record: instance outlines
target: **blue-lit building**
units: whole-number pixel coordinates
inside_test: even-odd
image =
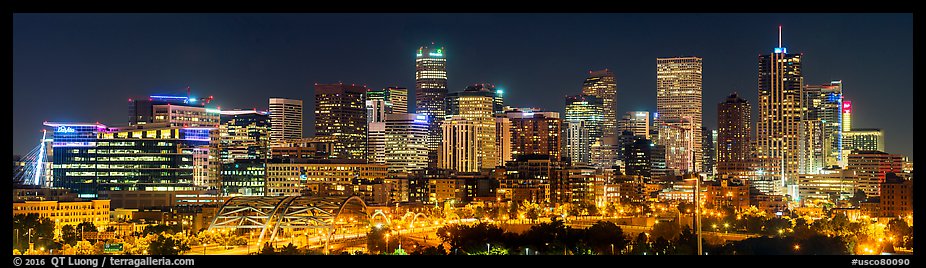
[[[206,173],[198,169],[196,163],[207,161],[199,158],[207,155],[196,155],[196,151],[202,149],[210,144],[212,128],[192,128],[172,127],[165,123],[139,125],[121,128],[112,128],[101,124],[44,122],[44,125],[51,127],[54,134],[52,145],[53,155],[53,186],[66,188],[78,194],[82,198],[97,198],[109,191],[170,191],[197,190],[202,188],[194,185],[194,172]]]

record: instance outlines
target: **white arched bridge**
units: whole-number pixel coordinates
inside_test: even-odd
[[[222,205],[208,229],[225,229],[238,230],[243,229],[260,230],[258,245],[269,235],[269,241],[274,241],[278,233],[285,232],[316,230],[330,237],[336,230],[350,228],[365,228],[371,225],[365,202],[357,196],[345,197],[314,197],[306,196],[266,197],[244,196],[231,198]]]

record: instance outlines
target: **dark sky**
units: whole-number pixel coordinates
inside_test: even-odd
[[[716,104],[735,90],[755,107],[757,92],[757,55],[770,53],[777,44],[777,25],[783,25],[784,46],[791,52],[804,52],[805,83],[816,84],[842,79],[846,98],[853,102],[853,128],[882,128],[886,134],[886,151],[912,156],[912,61],[912,14],[14,14],[13,47],[14,154],[25,154],[39,142],[43,121],[97,121],[114,127],[127,124],[127,98],[159,93],[185,94],[186,85],[192,86],[193,96],[212,96],[222,109],[266,107],[269,96],[304,99],[306,135],[312,134],[313,83],[355,83],[377,88],[394,85],[414,88],[414,55],[418,46],[434,42],[446,48],[450,92],[460,91],[469,83],[490,82],[506,90],[506,105],[563,111],[565,95],[577,94],[589,69],[609,68],[615,73],[618,85],[618,114],[632,110],[655,110],[656,57],[695,56],[703,57],[703,118],[705,126],[716,129]]]

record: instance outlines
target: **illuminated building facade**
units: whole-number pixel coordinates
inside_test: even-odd
[[[653,150],[654,145],[651,140],[646,139],[641,136],[634,135],[631,141],[623,144],[623,157],[624,169],[623,174],[631,176],[639,176],[647,178],[651,178],[652,163],[651,159],[653,155]]]
[[[650,139],[650,128],[651,124],[649,118],[651,114],[647,111],[630,111],[625,114],[618,123],[618,131],[629,131],[633,133],[633,135],[640,136],[646,139]]]
[[[333,137],[329,136],[323,136],[319,137],[303,138],[277,141],[270,144],[271,158],[276,159],[327,159],[331,158],[331,153],[335,141]]]
[[[856,190],[858,178],[856,170],[848,169],[826,169],[817,174],[800,174],[798,178],[799,196],[799,200],[806,206],[819,206],[822,202],[832,204],[836,204],[841,201],[849,200],[854,194]]]
[[[54,156],[54,187],[62,187],[76,192],[80,198],[98,198],[98,191],[166,191],[217,188],[214,181],[201,181],[198,185],[194,184],[194,173],[198,170],[194,163],[194,150],[202,149],[217,139],[213,128],[193,128],[173,127],[168,123],[148,123],[118,129],[99,124],[63,123],[54,123],[46,122],[45,125],[54,128],[55,136],[53,144]],[[207,178],[217,178],[215,174],[206,172]],[[210,163],[204,167],[215,166]]]
[[[208,109],[204,106],[210,102],[212,98],[203,98],[199,99],[190,97],[172,96],[152,95],[146,99],[142,98],[129,100],[129,126],[153,123],[170,123],[171,126],[190,127],[218,127],[220,120],[219,111],[214,109]]]
[[[700,160],[698,156],[694,154],[694,148],[701,148],[701,141],[694,136],[695,133],[700,133],[700,128],[696,131],[691,131],[694,127],[692,123],[686,120],[660,118],[659,133],[659,139],[658,144],[665,147],[665,164],[667,170],[676,175],[681,175],[693,171],[692,162]]]
[[[384,90],[388,93],[387,101],[391,104],[391,113],[401,114],[404,113],[409,113],[408,104],[408,89],[403,87],[389,87]]]
[[[448,94],[446,101],[447,107],[446,115],[457,117],[471,122],[479,126],[477,130],[477,142],[474,150],[477,156],[477,167],[483,169],[491,169],[497,166],[499,157],[496,148],[495,111],[503,108],[501,107],[496,107],[496,98],[494,86],[487,84],[479,84],[469,86],[463,91]],[[471,171],[465,171],[459,170],[462,172],[473,172]]]
[[[848,157],[848,163],[847,168],[851,170],[855,170],[858,178],[857,188],[865,192],[867,197],[875,197],[880,195],[880,184],[884,182],[887,173],[892,173],[899,174],[903,172],[903,165],[904,161],[903,156],[879,151],[868,151],[854,150]]]
[[[371,163],[379,163],[383,164],[386,163],[386,122],[373,122],[368,124],[367,137],[367,149],[368,161]]]
[[[740,178],[746,178],[750,172],[752,157],[752,140],[751,115],[752,109],[750,105],[746,100],[741,98],[734,92],[726,98],[726,100],[718,104],[717,113],[718,134],[717,143],[717,174],[722,175],[728,175]]]
[[[416,102],[415,113],[424,116],[429,119],[429,167],[436,167],[438,162],[438,154],[442,139],[441,135],[442,131],[440,126],[446,114],[445,105],[445,98],[447,94],[447,81],[446,60],[443,47],[435,47],[423,46],[418,49],[416,56],[416,72],[415,76],[416,80],[415,101]]]
[[[855,129],[853,130],[844,132],[842,152],[845,159],[853,150],[874,151],[884,151],[884,132],[880,129]]]
[[[370,181],[385,178],[387,173],[387,165],[366,163],[362,160],[304,160],[280,161],[271,161],[267,166],[267,196],[298,196],[305,190],[322,185],[327,185],[333,187],[338,191],[345,191],[352,188],[351,184],[356,180]]]
[[[844,138],[844,132],[851,129],[844,129],[842,108],[843,104],[842,84],[841,80],[833,81],[828,84],[816,85],[806,85],[803,103],[805,108],[805,120],[818,120],[821,126],[822,140],[823,167],[829,167],[841,165],[843,156],[841,152]]]
[[[271,121],[270,138],[271,143],[287,139],[298,139],[303,137],[303,100],[280,98],[269,98],[269,109]]]
[[[702,168],[704,174],[705,172],[708,176],[712,176],[715,174],[716,160],[716,149],[716,130],[711,130],[707,128],[702,126],[701,129],[701,134],[702,140],[700,144],[702,147]]]
[[[594,96],[602,101],[603,112],[602,127],[602,136],[617,136],[617,118],[616,114],[617,94],[616,96],[617,87],[615,78],[612,72],[607,69],[602,70],[589,71],[589,75],[584,81],[582,89],[582,94],[587,95]]]
[[[479,159],[479,134],[483,132],[481,122],[466,119],[459,115],[454,115],[447,118],[441,126],[443,131],[442,135],[443,139],[441,146],[439,161],[439,168],[454,170],[458,172],[478,172],[481,167]]]
[[[659,124],[686,121],[685,126],[673,125],[669,127],[659,127],[659,143],[666,145],[667,154],[666,158],[668,167],[681,172],[702,172],[702,150],[700,145],[702,120],[702,57],[676,57],[674,58],[657,58],[657,112],[659,116],[656,120]],[[675,140],[683,137],[676,132],[680,126],[687,129],[686,133],[695,142],[689,147],[687,142]],[[684,165],[679,159],[682,153],[688,153],[692,153],[693,163],[689,165],[686,158]],[[673,132],[664,134],[663,130]]]
[[[560,161],[561,145],[561,120],[558,112],[531,112],[513,113],[506,113],[511,121],[511,148],[512,157],[515,158],[520,155],[547,155],[552,159],[556,161]]]
[[[365,105],[367,113],[367,123],[381,122],[385,122],[385,115],[392,113],[393,104],[392,104],[390,98],[390,92],[384,89],[380,90],[369,89],[366,94],[366,98]]]
[[[386,116],[385,129],[385,161],[389,172],[398,172],[407,173],[414,170],[425,169],[428,167],[428,149],[427,145],[428,129],[428,120],[425,116],[416,114],[396,113]]]
[[[585,126],[585,122],[581,121],[567,121],[564,124],[566,129],[565,134],[566,138],[565,151],[565,155],[568,156],[573,164],[591,164],[591,153],[590,149],[591,143],[591,139],[589,135],[589,129]]]
[[[264,111],[250,110],[244,111],[221,111],[221,124],[219,127],[220,151],[219,155],[222,163],[229,163],[239,159],[256,159],[260,160],[269,158],[269,134],[271,125],[269,113]]]
[[[47,218],[55,223],[55,228],[58,229],[66,225],[70,225],[74,227],[84,222],[88,222],[92,223],[99,228],[103,228],[109,224],[110,220],[110,200],[90,200],[86,201],[35,201],[13,202],[13,216],[31,214],[36,214],[40,217]],[[86,230],[94,232],[103,230]]]
[[[781,46],[779,40],[779,47],[775,48],[773,53],[759,56],[758,61],[758,95],[759,117],[757,123],[757,158],[758,163],[757,178],[752,184],[763,193],[784,194],[786,185],[793,185],[800,168],[799,150],[800,124],[802,112],[801,103],[803,81],[802,66],[802,54],[792,54],[787,52],[787,48]]]
[[[878,213],[877,216],[891,218],[912,216],[913,212],[913,180],[909,178],[904,178],[888,175],[880,185],[881,192],[880,193]]]
[[[509,111],[504,114],[499,114],[495,115],[496,147],[498,158],[497,166],[504,166],[505,162],[513,160],[512,147],[511,119],[506,115]]]
[[[331,157],[338,159],[367,159],[367,126],[365,101],[367,89],[363,86],[340,83],[336,84],[315,84],[315,136],[333,136],[335,141]]]
[[[582,94],[573,96],[567,96],[565,104],[565,121],[574,126],[579,123],[584,127],[588,137],[588,145],[578,144],[582,142],[582,132],[578,131],[573,131],[573,135],[567,134],[569,141],[567,145],[567,153],[573,159],[573,163],[591,163],[591,153],[590,148],[592,144],[600,143],[603,137],[604,106],[602,100],[594,96]],[[587,146],[590,150],[581,150]]]

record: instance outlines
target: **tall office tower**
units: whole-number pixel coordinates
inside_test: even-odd
[[[702,143],[701,141],[702,151],[702,160],[703,172],[712,177],[714,174],[716,160],[715,147],[716,140],[714,139],[716,135],[713,135],[716,131],[707,128],[702,126],[701,129]]]
[[[429,121],[429,167],[437,167],[438,152],[442,140],[441,136],[442,132],[440,125],[444,118],[445,114],[445,98],[447,94],[447,83],[446,60],[443,49],[443,47],[433,47],[423,46],[418,49],[416,56],[416,83],[415,102],[416,106],[415,113],[426,117]]]
[[[751,107],[747,100],[740,98],[735,92],[726,98],[726,100],[718,104],[717,109],[718,138],[717,139],[717,174],[745,179],[749,177],[752,158],[752,148]]]
[[[367,116],[367,123],[380,122],[385,122],[385,115],[392,113],[392,107],[393,105],[390,100],[390,92],[386,90],[377,90],[371,89],[367,91],[365,104]]]
[[[702,57],[677,57],[675,58],[657,58],[657,112],[659,116],[658,120],[660,124],[675,120],[683,120],[688,121],[687,126],[676,126],[687,128],[695,145],[701,140],[700,129],[702,125]],[[693,165],[679,166],[673,166],[679,163],[668,156],[666,158],[668,167],[684,173],[702,171],[702,153],[701,146],[693,146],[684,150],[689,150],[694,160]],[[667,145],[666,147],[668,154],[677,149]],[[660,132],[660,139],[668,138]],[[658,129],[674,131],[664,127]],[[660,144],[669,142],[661,139]],[[677,144],[682,145],[686,144],[673,141]]]
[[[690,131],[694,128],[693,123],[685,119],[672,119],[660,118],[659,133],[660,140],[659,144],[665,147],[665,159],[666,169],[672,172],[670,175],[680,175],[693,172],[692,165],[695,161],[700,162],[701,159],[693,153],[694,149],[701,149],[701,140],[694,136],[699,136],[700,128],[696,131]]]
[[[781,46],[781,42],[779,37],[779,47],[775,48],[773,53],[766,55],[760,55],[758,59],[758,95],[759,117],[757,123],[757,155],[758,167],[756,180],[752,183],[761,193],[784,194],[786,185],[795,185],[794,181],[799,170],[799,137],[801,114],[801,95],[803,83],[802,66],[802,54],[789,54],[786,48]]]
[[[548,155],[553,160],[558,162],[561,158],[561,127],[562,121],[559,117],[559,112],[524,112],[518,113],[508,112],[506,113],[511,121],[511,136],[512,154],[515,159],[520,155]]]
[[[589,165],[591,162],[591,152],[590,154],[591,139],[589,136],[589,130],[585,125],[584,121],[567,121],[564,124],[566,130],[565,155],[570,158],[573,165]]]
[[[894,154],[889,154],[882,151],[853,150],[847,157],[848,161],[847,169],[855,170],[858,177],[857,188],[865,192],[867,197],[872,197],[879,196],[880,192],[880,183],[884,182],[886,173],[899,173],[903,172],[903,156]]]
[[[384,91],[388,92],[388,99],[387,101],[391,103],[391,112],[395,114],[401,114],[409,112],[408,105],[408,89],[403,87],[389,87]]]
[[[486,169],[491,169],[496,167],[498,163],[498,157],[496,149],[495,110],[495,91],[493,86],[485,84],[479,84],[466,87],[465,91],[451,93],[446,97],[447,111],[447,115],[460,116],[460,118],[467,120],[479,125],[477,148],[475,148],[479,168]]]
[[[372,122],[368,124],[367,137],[367,159],[369,163],[375,163],[382,164],[386,163],[386,142],[387,144],[386,126],[386,122]]]
[[[825,167],[840,166],[842,162],[842,156],[841,152],[844,132],[851,129],[843,129],[842,104],[843,104],[842,83],[841,79],[822,85],[806,85],[803,103],[806,118],[820,121],[822,136],[822,152],[824,160],[822,165]]]
[[[624,131],[628,131],[632,132],[636,136],[640,136],[646,139],[650,139],[650,121],[649,117],[650,113],[647,111],[629,111],[624,115],[618,123],[618,133]]]
[[[494,92],[493,101],[493,113],[497,115],[498,114],[503,114],[505,111],[505,107],[504,103],[503,94],[504,93],[502,89],[495,89],[494,85],[489,85]]]
[[[339,83],[337,84],[315,84],[315,126],[316,136],[332,136],[335,140],[334,147],[331,153],[332,158],[341,159],[367,159],[367,126],[365,100],[367,90],[364,86]]]
[[[623,159],[625,167],[623,173],[626,175],[635,176],[639,176],[647,178],[651,178],[651,174],[652,164],[651,159],[653,150],[651,149],[654,147],[651,141],[641,136],[634,135],[631,141],[622,144],[623,150]]]
[[[458,172],[479,172],[481,166],[479,160],[479,135],[482,131],[483,123],[472,120],[466,119],[461,115],[451,115],[442,123],[441,127],[443,132],[442,135],[443,140],[441,144],[439,163],[439,168],[455,170]]]
[[[213,98],[196,98],[176,96],[168,96],[152,95],[146,99],[142,98],[138,99],[129,99],[129,126],[156,123],[168,123],[172,126],[185,127],[206,127],[217,128],[219,124],[219,114],[218,110],[212,109],[208,109],[204,106],[210,102]]]
[[[386,163],[389,172],[409,173],[415,170],[422,170],[428,167],[428,146],[427,142],[428,134],[428,119],[422,115],[402,113],[395,113],[386,116],[385,128],[386,134],[386,149],[385,151]]]
[[[591,144],[589,148],[590,152],[590,163],[593,167],[606,169],[619,165],[619,160],[621,160],[621,146],[618,140],[619,137],[611,136],[604,137],[598,142]]]
[[[222,163],[231,163],[238,159],[264,160],[270,158],[269,147],[269,133],[271,125],[269,113],[265,111],[249,110],[235,110],[233,111],[221,111],[221,125],[219,126],[220,152],[220,159]]]
[[[565,120],[569,122],[583,122],[589,133],[590,144],[600,142],[603,136],[603,130],[604,108],[602,100],[594,96],[582,94],[573,96],[567,96],[565,104]]]
[[[269,109],[271,122],[270,137],[270,142],[277,142],[282,140],[295,139],[303,138],[303,100],[280,98],[269,98]]]
[[[512,153],[512,146],[511,121],[507,115],[503,114],[496,114],[495,118],[496,144],[496,149],[498,157],[498,161],[497,166],[504,166],[505,162],[514,160]]]
[[[825,166],[824,147],[824,137],[823,124],[821,119],[808,119],[806,118],[801,120],[798,134],[799,138],[798,143],[799,148],[798,171],[799,174],[820,174]]]
[[[617,89],[615,77],[611,71],[605,69],[603,70],[589,71],[589,74],[583,84],[582,93],[586,95],[594,96],[602,101],[603,110],[602,131],[602,136],[617,136],[619,132],[617,132],[617,118],[616,111],[617,97],[616,93]]]

